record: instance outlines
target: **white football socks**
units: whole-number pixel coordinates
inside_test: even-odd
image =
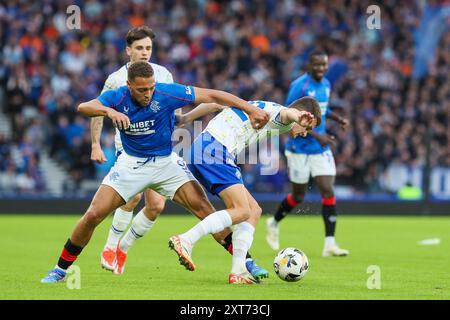
[[[135,241],[143,236],[151,229],[155,222],[147,218],[144,213],[142,209],[135,217],[132,222],[132,224],[120,242],[119,246],[122,251],[127,252],[132,245],[133,245]]]
[[[235,226],[235,229],[232,236],[233,251],[232,262],[232,266],[231,273],[236,274],[241,274],[247,272],[246,265],[246,256],[251,246],[253,241],[253,237],[255,229],[250,223],[246,222],[241,222]]]
[[[230,215],[226,210],[222,210],[213,213],[209,215],[204,219],[198,223],[192,228],[186,232],[180,235],[182,239],[188,242],[193,246],[200,238],[208,234],[215,233],[221,231],[227,227],[232,226],[232,220]]]
[[[115,250],[120,239],[126,229],[131,221],[133,217],[133,211],[129,212],[125,211],[120,208],[117,208],[114,214],[113,221],[109,233],[107,241],[106,246]]]
[[[329,237],[325,237],[325,242],[324,244],[325,248],[328,248],[336,245],[335,238],[334,236],[327,236]]]

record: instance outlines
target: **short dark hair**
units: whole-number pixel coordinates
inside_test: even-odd
[[[320,106],[316,99],[308,96],[305,96],[292,102],[288,107],[291,108],[295,108],[300,111],[305,111],[309,112],[313,115],[317,122],[316,126],[320,126],[322,116]]]
[[[131,81],[135,79],[137,77],[149,78],[153,76],[154,75],[154,71],[150,64],[147,62],[142,61],[138,61],[131,64],[128,68],[128,80]]]
[[[311,61],[314,56],[327,56],[327,53],[325,51],[317,49],[313,50],[309,55],[309,57],[308,61]]]
[[[136,27],[129,30],[126,36],[126,38],[127,46],[130,47],[133,43],[135,41],[143,39],[147,37],[149,37],[152,41],[156,36],[152,29],[147,26],[143,25],[145,26]]]

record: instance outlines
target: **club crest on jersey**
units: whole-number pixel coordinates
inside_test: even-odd
[[[150,109],[154,112],[156,113],[157,112],[162,108],[159,106],[159,102],[157,101],[152,101],[150,105]]]

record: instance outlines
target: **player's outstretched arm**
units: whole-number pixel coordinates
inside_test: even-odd
[[[103,105],[98,99],[94,99],[87,102],[82,103],[78,106],[77,111],[82,114],[89,117],[104,116],[109,117],[112,121],[114,126],[120,129],[126,129],[130,125],[130,121],[128,117],[122,113],[118,112],[111,108]]]
[[[103,121],[104,117],[95,117],[91,118],[90,126],[91,136],[91,160],[101,164],[107,161],[107,160],[102,150],[100,142],[101,133],[103,125]]]
[[[257,107],[250,104],[244,100],[236,96],[226,92],[218,90],[199,88],[194,86],[195,98],[195,104],[198,105],[202,103],[217,103],[223,105],[232,106],[242,110],[243,111],[248,114],[252,127],[256,129],[262,128],[269,120],[269,114],[261,109]]]
[[[227,108],[228,107],[215,103],[202,103],[196,107],[192,110],[184,114],[180,114],[178,115],[176,114],[177,121],[177,125],[186,124],[190,123],[197,119],[209,114],[221,111]]]
[[[312,113],[305,111],[301,111],[294,108],[288,108],[280,111],[280,119],[282,123],[287,124],[295,123],[296,127],[291,130],[291,134],[303,136],[305,136],[317,125],[317,121]]]
[[[314,118],[314,117],[310,112],[304,111],[300,111],[296,109],[292,108],[287,108],[280,111],[280,117],[281,122],[285,124],[289,124],[295,122],[301,125],[306,125],[310,124],[312,125]]]

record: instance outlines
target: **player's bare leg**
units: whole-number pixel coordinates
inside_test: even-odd
[[[120,275],[124,272],[127,255],[129,249],[134,243],[138,239],[144,236],[153,226],[156,219],[164,209],[166,198],[151,189],[147,189],[144,193],[145,201],[145,207],[137,213],[132,222],[130,227],[117,245],[116,254],[116,262],[114,266],[114,274]]]
[[[313,178],[320,191],[322,198],[322,214],[325,226],[325,239],[324,248],[322,254],[324,257],[333,256],[346,256],[350,253],[348,250],[340,248],[337,244],[335,240],[336,218],[337,218],[336,209],[336,201],[334,193],[334,186],[335,176],[317,176]]]
[[[103,250],[101,254],[101,265],[104,269],[112,271],[115,269],[117,258],[117,247],[122,236],[125,231],[130,223],[133,217],[133,211],[140,201],[142,197],[142,193],[139,193],[127,202],[127,203],[116,210],[113,215],[113,219],[108,236],[106,243]]]
[[[112,187],[105,185],[100,185],[100,186],[86,212],[76,225],[71,237],[71,241],[76,245],[82,247],[87,245],[95,229],[108,215],[110,213],[116,209],[121,205],[124,204],[124,200]]]
[[[126,202],[123,199],[111,186],[101,185],[95,195],[89,207],[81,219],[77,223],[70,238],[66,243],[61,254],[57,264],[41,282],[46,283],[52,283],[64,280],[66,270],[70,267],[90,240],[95,229],[105,218],[110,213]]]

